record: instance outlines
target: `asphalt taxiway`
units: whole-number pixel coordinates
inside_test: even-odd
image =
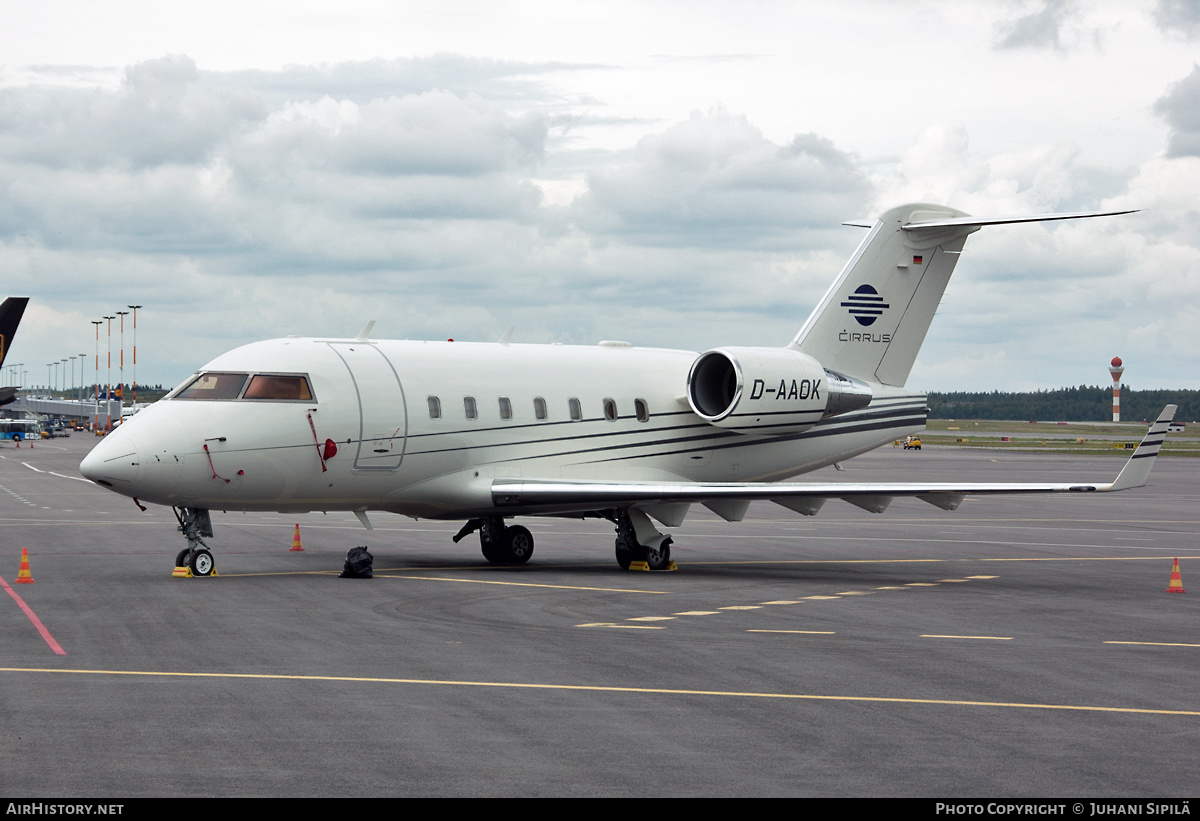
[[[622,573],[613,560],[611,525],[595,521],[522,520],[538,541],[532,562],[518,569],[486,566],[474,539],[450,543],[460,523],[416,522],[376,513],[372,533],[348,515],[214,514],[216,579],[172,579],[170,566],[183,544],[170,509],[138,510],[131,501],[80,479],[76,466],[94,440],[79,435],[0,451],[0,793],[9,797],[255,795],[556,795],[1121,796],[1187,796],[1200,787],[1200,543],[1200,462],[1160,458],[1148,488],[1122,493],[971,499],[953,514],[915,500],[898,500],[881,516],[833,500],[814,518],[756,502],[742,524],[727,523],[698,506],[674,532],[677,573]],[[1111,480],[1123,462],[1117,458],[886,448],[811,477],[821,480]],[[375,554],[376,579],[337,579],[346,550],[362,543]],[[1173,558],[1179,557],[1186,594],[1165,594]],[[33,584],[15,585],[22,547],[28,549]],[[298,522],[305,552],[288,551]]]

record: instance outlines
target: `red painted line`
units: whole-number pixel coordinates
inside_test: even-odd
[[[12,597],[56,655],[66,655],[66,651],[58,643],[29,606],[24,601],[3,578],[0,578],[0,586]]]

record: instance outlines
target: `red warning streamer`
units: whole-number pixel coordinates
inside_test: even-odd
[[[314,441],[321,464],[322,472],[326,472],[327,470],[325,459],[321,444],[317,435],[311,412],[308,412],[307,416],[314,439]]]
[[[206,443],[202,446],[206,454],[212,473],[212,479],[220,479],[226,483],[230,483],[230,480],[219,476],[215,470],[215,467],[212,460],[212,456]]]

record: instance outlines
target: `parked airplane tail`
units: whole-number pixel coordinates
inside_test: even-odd
[[[9,297],[0,304],[0,365],[2,365],[8,351],[29,299],[24,297]]]
[[[0,304],[0,365],[2,365],[7,355],[17,328],[29,299],[24,297],[9,297]],[[7,405],[15,400],[17,388],[13,386],[0,387],[0,406]]]
[[[845,223],[872,229],[807,320],[789,347],[815,357],[824,367],[864,380],[892,386],[904,386],[968,235],[985,225],[1056,220],[1123,214],[1131,211],[1070,213],[976,218],[947,206],[917,203],[892,208],[873,223],[855,222]]]

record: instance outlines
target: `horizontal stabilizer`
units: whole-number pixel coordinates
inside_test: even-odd
[[[1080,212],[1001,216],[993,217],[975,217],[971,216],[925,220],[917,219],[901,226],[902,230],[910,231],[926,229],[968,227],[980,227],[988,225],[1008,224],[1076,219],[1120,215],[1134,213],[1139,209],[1099,212]]]

